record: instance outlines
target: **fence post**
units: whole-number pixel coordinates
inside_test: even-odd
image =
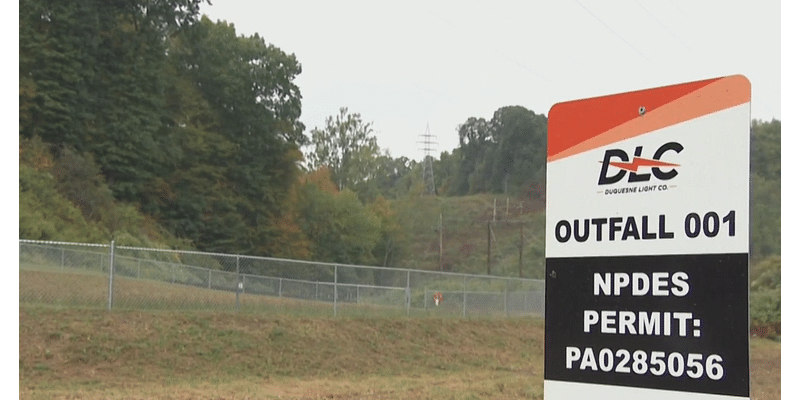
[[[114,244],[114,240],[112,240],[110,245],[109,256],[110,260],[109,267],[109,273],[108,296],[108,311],[111,311],[113,306],[113,297],[114,275],[114,250],[115,246]]]
[[[520,223],[519,236],[519,278],[523,278],[523,250],[524,244],[523,229],[523,225],[524,224]]]
[[[439,218],[439,228],[438,226],[439,234],[439,260],[438,258],[439,270],[442,271],[443,269],[443,230],[442,213],[440,213]]]
[[[463,298],[462,313],[462,317],[465,318],[466,316],[466,300],[467,296],[466,285],[466,281],[467,277],[465,276],[464,275],[463,282]]]
[[[209,267],[208,272],[208,289],[211,289],[211,270]]]
[[[141,260],[142,259],[137,259],[137,279],[140,279]]]
[[[406,305],[407,315],[410,315],[411,294],[410,287],[410,271],[407,271],[407,276],[406,297]]]
[[[65,261],[65,250],[63,247],[61,250],[61,268],[63,272]]]
[[[506,280],[505,290],[504,299],[504,308],[505,316],[508,317],[509,313],[508,307],[509,287],[509,282],[510,281]]]
[[[527,300],[526,291],[523,291],[522,309],[522,313],[525,314],[527,311]]]
[[[279,288],[278,297],[281,298],[282,296],[282,279],[284,278],[279,278]]]
[[[491,221],[487,221],[487,275],[491,277]]]
[[[338,290],[338,265],[335,265],[334,268],[334,317],[338,316],[337,315]]]
[[[241,279],[240,272],[239,255],[236,255],[236,280],[238,284],[237,283],[236,294],[236,307],[237,311],[239,310],[240,306],[240,292],[241,290],[243,285]]]

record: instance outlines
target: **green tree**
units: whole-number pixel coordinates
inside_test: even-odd
[[[48,145],[35,136],[31,139],[20,138],[20,182],[19,189],[20,211],[20,238],[28,239],[103,242],[113,238],[120,244],[131,245],[142,245],[150,240],[140,230],[146,222],[133,206],[119,203],[114,200],[97,166],[89,156],[78,154],[68,147],[61,149],[59,156],[54,158]]]
[[[116,198],[127,201],[140,201],[145,184],[168,171],[170,156],[163,140],[163,84],[160,73],[166,59],[166,38],[196,20],[201,0],[161,0],[155,1],[131,0],[110,2],[25,0],[20,2],[20,100],[21,104],[20,133],[27,138],[37,136],[50,143],[70,145],[80,153],[92,152]]]
[[[543,185],[546,175],[547,120],[545,116],[537,114],[520,106],[511,106],[498,109],[490,120],[472,117],[459,127],[459,147],[453,151],[452,158],[446,161],[449,165],[447,187],[449,194],[462,195],[486,192],[513,194],[519,194],[532,185]]]
[[[758,262],[763,259],[772,255],[781,255],[781,157],[780,153],[781,135],[781,123],[777,120],[766,122],[756,120],[752,122],[751,130],[751,256],[754,262]]]
[[[286,212],[290,190],[299,175],[300,147],[307,141],[300,122],[301,96],[294,79],[302,71],[298,60],[257,36],[237,36],[233,25],[198,18],[200,0],[126,0],[109,2],[25,0],[20,2],[20,138],[40,138],[53,145],[51,152],[64,167],[55,176],[59,192],[79,206],[91,220],[99,218],[111,229],[130,219],[138,205],[172,233],[190,240],[202,250],[284,255],[286,241],[299,232]]]
[[[751,270],[750,309],[751,325],[755,328],[755,332],[763,336],[772,337],[780,334],[781,316],[781,256],[771,256],[754,265]]]
[[[464,124],[459,125],[458,130],[459,137],[458,160],[458,167],[451,185],[449,184],[450,194],[455,195],[465,195],[485,190],[481,187],[476,187],[470,182],[475,180],[474,177],[492,146],[490,139],[490,127],[486,119],[470,117]]]
[[[153,200],[149,207],[156,210],[161,220],[179,235],[193,240],[199,248],[211,251],[241,252],[264,255],[284,254],[277,241],[291,226],[285,223],[290,190],[299,175],[300,146],[306,141],[300,121],[300,92],[293,80],[302,70],[296,58],[265,42],[257,34],[249,37],[237,36],[234,26],[225,22],[212,22],[204,16],[200,21],[171,39],[169,75],[171,84],[167,93],[167,109],[169,113],[170,140],[180,151],[174,159],[174,171],[149,187]]]
[[[330,179],[329,172],[324,168],[312,173],[312,179],[307,180],[301,187],[297,200],[298,222],[306,236],[311,241],[315,260],[320,261],[355,264],[370,264],[375,262],[373,251],[381,238],[381,223],[379,218],[363,206],[356,194],[348,189],[338,191]]]
[[[20,137],[19,180],[19,239],[106,242],[109,238],[96,221],[87,220],[82,213],[80,208],[56,190],[57,181],[51,172],[55,164],[48,146],[38,138],[27,139]]]
[[[496,111],[490,123],[492,127],[492,142],[497,144],[495,150],[492,154],[493,158],[492,173],[490,190],[494,192],[508,193],[511,191],[518,192],[520,187],[533,182],[544,183],[546,172],[547,120],[545,116],[536,114],[532,111],[520,106],[504,107]]]
[[[441,153],[439,159],[434,161],[434,179],[437,190],[437,193],[446,194],[451,192],[450,186],[453,184],[453,181],[458,171],[458,162],[461,150],[458,148],[453,149],[452,153],[445,151]]]
[[[374,178],[369,181],[371,192],[368,193],[367,199],[370,203],[380,197],[387,199],[396,199],[407,193],[410,188],[411,182],[410,175],[416,171],[416,161],[411,160],[404,156],[394,158],[386,152],[376,158],[376,170],[374,174]]]
[[[313,170],[324,166],[330,170],[332,180],[340,190],[347,188],[359,194],[364,199],[370,191],[370,181],[376,179],[377,161],[380,151],[370,123],[365,123],[359,113],[349,113],[347,107],[341,107],[338,115],[326,117],[326,125],[322,128],[315,127],[311,132],[311,151],[307,152],[306,159],[308,167]]]
[[[385,267],[389,267],[393,265],[394,258],[393,254],[398,246],[403,242],[402,232],[394,211],[389,202],[383,196],[379,195],[374,201],[367,205],[367,210],[377,217],[380,224],[380,238],[377,242],[373,250],[373,259]]]

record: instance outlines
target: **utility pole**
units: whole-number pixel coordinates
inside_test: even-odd
[[[523,228],[524,224],[520,222],[519,227],[519,277],[523,279],[523,248],[524,244],[523,235]]]
[[[442,215],[440,212],[439,219],[439,229],[438,227],[439,233],[439,267],[440,271],[443,270],[443,230]]]
[[[487,275],[491,276],[491,225],[491,221],[487,221]]]

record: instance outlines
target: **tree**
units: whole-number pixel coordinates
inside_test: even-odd
[[[447,186],[449,194],[460,195],[484,192],[505,193],[521,193],[529,186],[543,186],[545,177],[547,135],[546,131],[547,121],[545,116],[537,114],[520,106],[511,106],[498,109],[490,120],[472,117],[459,127],[459,147],[453,151],[452,160],[448,159],[447,164],[451,165],[450,178]]]
[[[300,148],[307,140],[300,122],[301,94],[293,79],[302,71],[298,60],[257,36],[238,36],[232,24],[197,18],[202,0],[152,0],[88,1],[22,0],[20,4],[20,67],[19,108],[20,138],[42,138],[51,148],[82,179],[72,180],[62,172],[59,190],[94,218],[103,205],[135,204],[177,236],[191,240],[199,249],[222,252],[246,252],[264,255],[283,254],[285,242],[299,233],[286,212],[290,189],[299,176]],[[132,205],[122,213],[106,212],[115,221],[130,213]],[[100,189],[101,175],[116,203]],[[100,172],[81,161],[93,160]]]
[[[446,151],[440,153],[439,159],[434,162],[434,178],[437,192],[442,193],[451,193],[451,186],[458,171],[458,163],[461,150],[457,148],[450,153]]]
[[[278,244],[286,241],[286,229],[293,229],[287,214],[290,189],[299,175],[300,146],[306,141],[300,117],[301,95],[293,80],[302,70],[296,58],[265,42],[257,34],[249,37],[237,36],[234,26],[225,22],[212,22],[204,16],[200,21],[171,39],[169,75],[171,84],[167,93],[169,117],[169,138],[180,151],[174,159],[175,167],[173,172],[151,186],[154,201],[150,205],[178,235],[192,239],[200,249],[212,251],[243,252],[264,255],[286,254]]]
[[[459,125],[458,129],[459,139],[459,146],[458,150],[459,156],[457,170],[453,179],[453,183],[449,187],[451,195],[465,195],[479,191],[483,189],[471,186],[470,181],[476,170],[484,160],[487,152],[491,150],[490,135],[490,128],[488,122],[484,119],[471,117],[463,124]]]
[[[28,139],[20,136],[19,148],[19,238],[37,240],[55,240],[101,242],[108,240],[108,236],[96,221],[85,218],[80,208],[56,190],[57,180],[51,172],[55,164],[48,146],[38,138]]]
[[[372,134],[371,123],[365,123],[359,113],[349,113],[347,107],[341,107],[337,116],[330,116],[326,118],[326,125],[322,128],[315,128],[311,130],[311,151],[306,154],[307,167],[313,170],[324,166],[330,170],[332,180],[340,190],[347,188],[357,193],[361,197],[366,195],[368,182],[376,177],[377,159],[380,153],[376,138]]]
[[[781,156],[780,152],[781,136],[781,122],[777,120],[766,122],[755,120],[751,125],[751,256],[756,263],[767,257],[781,254]]]
[[[780,334],[781,318],[781,257],[773,255],[752,266],[751,270],[750,307],[751,330],[762,336],[773,337]]]
[[[396,199],[403,195],[410,189],[411,183],[411,174],[416,173],[415,169],[417,164],[415,160],[411,160],[404,156],[394,158],[387,152],[376,158],[374,176],[368,183],[369,192],[367,193],[365,201],[370,203],[376,200],[380,197],[387,199]]]
[[[402,239],[401,237],[402,233],[393,211],[391,205],[383,196],[379,195],[374,201],[367,205],[367,210],[377,217],[380,223],[380,238],[377,242],[373,250],[373,259],[385,267],[391,266],[394,259],[392,256],[395,248]]]
[[[496,192],[509,193],[509,186],[515,191],[524,185],[532,183],[543,183],[546,175],[547,120],[545,116],[536,114],[532,111],[520,106],[504,107],[496,111],[490,123],[491,127],[492,142],[496,144],[496,150],[492,153],[493,159],[491,185],[491,191]]]
[[[373,250],[381,237],[380,219],[362,205],[355,193],[347,189],[340,191],[331,182],[329,172],[325,167],[309,174],[300,188],[297,200],[298,222],[306,236],[311,241],[315,260],[320,261],[356,264],[366,264],[375,262]]]
[[[163,81],[160,73],[166,59],[166,38],[197,20],[200,0],[161,0],[155,1],[129,0],[110,2],[67,2],[48,0],[22,0],[20,5],[20,133],[27,138],[37,136],[49,143],[72,146],[79,153],[89,152],[93,154],[117,200],[140,201],[144,187],[149,181],[167,172],[170,159],[163,129]]]

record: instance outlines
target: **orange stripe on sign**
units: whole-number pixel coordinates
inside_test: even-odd
[[[745,103],[750,101],[750,83],[743,75],[730,76],[658,88],[556,104],[552,107],[548,116],[548,162],[556,160],[682,122]],[[643,105],[646,110],[645,116],[640,116],[638,110]]]
[[[645,115],[635,118],[592,137],[574,146],[556,154],[548,154],[548,162],[553,161],[644,134],[650,132],[749,102],[750,98],[750,82],[743,75],[736,75],[728,77],[719,78],[679,98],[665,104],[651,111],[647,111]]]
[[[548,113],[548,157],[558,154],[583,142],[624,123],[639,118],[638,107],[643,106],[650,111],[692,92],[719,79],[719,78],[707,80],[649,89],[565,102],[554,105]]]

